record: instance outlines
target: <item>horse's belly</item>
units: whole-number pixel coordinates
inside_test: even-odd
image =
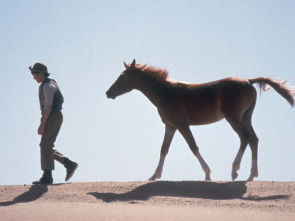
[[[194,113],[189,116],[189,121],[190,125],[201,125],[210,124],[218,121],[224,118],[224,114],[218,110],[210,111],[209,109],[208,111],[200,113]]]

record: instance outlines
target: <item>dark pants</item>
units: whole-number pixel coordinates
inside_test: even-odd
[[[40,146],[41,164],[41,169],[44,170],[54,170],[54,160],[56,160],[62,164],[64,164],[64,160],[66,157],[53,148],[60,129],[63,121],[63,116],[61,111],[55,111],[51,112],[46,122],[45,127],[44,133],[41,138]]]

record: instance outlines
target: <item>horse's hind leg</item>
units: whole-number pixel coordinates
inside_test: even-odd
[[[252,161],[251,172],[249,177],[247,181],[253,181],[254,177],[258,177],[258,161],[257,163],[258,155],[258,144],[259,140],[254,131],[252,127],[252,135],[249,143],[252,153]]]
[[[252,155],[252,160],[251,173],[248,179],[248,181],[252,181],[254,178],[258,176],[257,156],[258,144],[258,139],[256,135],[252,126],[251,120],[253,111],[255,106],[255,101],[254,101],[248,110],[243,114],[242,118],[238,117],[234,118],[233,117],[229,118],[227,118],[227,121],[231,124],[232,128],[236,131],[240,138],[241,142],[240,148],[235,159],[233,163],[232,172],[232,179],[234,180],[236,179],[238,175],[237,170],[241,169],[240,168],[240,165],[242,158],[243,155],[247,145],[249,144],[251,149]]]
[[[251,171],[248,181],[253,181],[254,177],[257,177],[258,175],[258,167],[257,163],[258,155],[258,144],[259,140],[252,126],[251,120],[253,111],[255,106],[255,101],[249,110],[244,114],[243,119],[244,122],[246,126],[250,131],[251,132],[251,136],[249,140],[249,144],[251,149],[252,155],[252,160]]]
[[[153,181],[157,179],[161,178],[163,167],[166,155],[168,154],[169,148],[171,144],[173,137],[176,131],[176,129],[167,125],[166,124],[165,132],[165,136],[162,145],[161,149],[160,158],[159,162],[154,174],[153,175],[149,180],[149,181]]]
[[[240,168],[240,164],[245,150],[249,142],[249,138],[251,135],[250,131],[247,128],[244,124],[241,119],[237,118],[227,118],[227,120],[235,131],[239,136],[240,140],[240,147],[238,152],[233,163],[232,168],[232,180],[234,180],[238,177],[238,173],[237,172]]]
[[[195,140],[191,131],[188,125],[184,125],[179,127],[178,128],[179,131],[185,139],[194,155],[196,156],[200,163],[202,168],[205,173],[205,180],[211,180],[210,176],[211,172],[209,167],[205,161],[202,157],[199,151],[199,149],[196,144]]]

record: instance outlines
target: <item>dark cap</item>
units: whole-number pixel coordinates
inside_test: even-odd
[[[31,72],[35,72],[39,73],[41,72],[49,74],[47,68],[47,66],[45,64],[41,63],[35,63],[32,68],[31,65],[29,68]]]

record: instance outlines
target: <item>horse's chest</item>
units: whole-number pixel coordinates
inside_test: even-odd
[[[179,110],[178,108],[169,108],[165,107],[167,108],[158,109],[158,112],[160,116],[163,123],[170,126],[177,128],[177,125],[184,123],[188,123],[188,119],[187,116],[183,110]]]

